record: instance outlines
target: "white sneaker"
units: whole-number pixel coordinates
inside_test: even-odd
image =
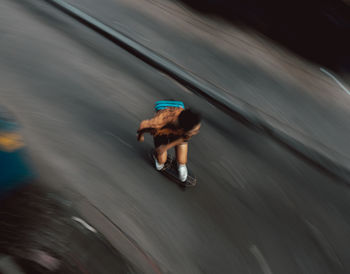
[[[185,182],[187,180],[188,172],[187,168],[185,164],[179,164],[178,167],[179,178],[181,182]]]
[[[155,166],[157,170],[157,171],[161,171],[164,167],[164,164],[159,164],[155,155],[153,153],[152,155],[155,162]]]

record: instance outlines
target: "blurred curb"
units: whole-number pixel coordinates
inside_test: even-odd
[[[83,24],[101,35],[156,69],[172,78],[186,88],[208,100],[208,101],[248,127],[270,137],[300,157],[329,175],[343,182],[350,183],[350,159],[336,152],[296,130],[274,118],[263,113],[250,104],[232,96],[228,99],[225,95],[225,91],[193,74],[186,71],[181,67],[144,46],[118,31],[108,26],[67,3],[61,0],[44,0],[63,11]]]

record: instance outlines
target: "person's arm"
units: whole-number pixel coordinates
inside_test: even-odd
[[[163,127],[167,124],[171,122],[176,119],[177,115],[178,114],[183,110],[174,108],[172,109],[167,109],[159,111],[156,114],[152,119],[142,121],[140,124],[139,130],[137,131],[138,135],[137,139],[142,142],[144,139],[144,133],[151,133]]]
[[[154,118],[147,120],[145,120],[141,122],[138,130],[137,131],[137,140],[141,142],[145,141],[144,140],[144,134],[147,133],[151,133],[157,128],[158,128],[162,127],[165,123],[164,124],[164,119],[159,114],[154,117]]]
[[[136,133],[138,133],[137,138],[137,139],[139,142],[143,142],[144,140],[144,133],[138,132]]]
[[[195,135],[197,135],[199,133],[201,126],[200,122],[198,125],[197,125],[192,129],[184,134],[184,140],[187,141],[192,137]]]
[[[143,142],[144,140],[144,134],[150,132],[148,133],[153,132],[151,131],[155,129],[151,127],[150,128],[148,121],[149,120],[144,120],[146,121],[142,121],[138,130],[137,131],[137,139],[139,142]]]

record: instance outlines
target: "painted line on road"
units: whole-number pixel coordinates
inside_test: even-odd
[[[86,201],[90,208],[89,207],[89,212],[93,212],[95,210],[101,217],[106,220],[103,222],[106,222],[111,225],[126,239],[135,250],[133,252],[137,251],[145,260],[147,263],[152,269],[152,273],[159,274],[165,273],[161,270],[161,269],[157,262],[152,256],[152,255],[145,251],[138,242],[127,233],[115,222],[109,217],[100,209],[95,205],[88,201]],[[117,250],[119,250],[115,244],[116,243],[112,244],[115,240],[116,235],[112,236],[110,232],[109,232],[105,234],[110,236],[109,237],[113,237],[113,240],[110,239],[110,244]],[[104,229],[106,233],[106,229],[110,231],[110,229],[106,223],[100,222],[101,223],[99,224],[103,226],[99,229],[102,234]],[[147,268],[147,270],[145,273],[150,273]],[[106,238],[108,241],[108,237]]]
[[[350,95],[350,91],[339,81],[336,77],[325,69],[321,67],[320,70],[327,75],[333,79],[348,95]]]
[[[106,131],[105,133],[108,135],[109,135],[116,138],[116,139],[126,146],[132,149],[133,149],[132,145],[131,145],[122,139],[118,136],[110,132]]]
[[[79,223],[85,227],[87,229],[93,232],[93,233],[97,233],[96,229],[91,226],[86,222],[80,218],[73,216],[72,219],[73,220]]]
[[[322,233],[320,229],[309,221],[307,219],[303,218],[305,223],[306,223],[312,234],[314,238],[325,253],[329,259],[331,261],[335,264],[342,268],[345,268],[336,250],[328,238]]]
[[[250,251],[254,256],[257,260],[264,274],[273,274],[267,262],[261,252],[257,247],[256,245],[252,245],[250,248]]]

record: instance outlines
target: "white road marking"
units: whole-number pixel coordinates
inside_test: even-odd
[[[313,234],[315,238],[331,260],[336,264],[343,268],[344,268],[344,266],[331,243],[321,231],[314,225],[306,219],[304,219],[304,221],[307,225]]]
[[[333,79],[348,95],[350,95],[350,91],[338,80],[335,76],[323,68],[320,68],[321,71]]]
[[[123,144],[132,149],[133,149],[132,145],[131,145],[122,139],[118,136],[110,132],[106,132],[108,131],[104,132],[109,135],[114,137]]]
[[[73,220],[80,223],[82,225],[87,229],[95,233],[97,233],[97,231],[91,226],[83,220],[80,218],[73,216],[72,219]]]
[[[261,268],[264,273],[265,274],[273,274],[267,262],[264,257],[260,251],[257,247],[258,246],[252,245],[250,248],[251,253],[252,253],[257,260],[260,265]]]

